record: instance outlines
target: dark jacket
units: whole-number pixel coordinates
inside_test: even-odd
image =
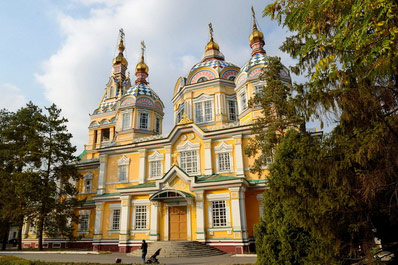
[[[143,242],[141,246],[142,251],[143,253],[147,253],[147,248],[148,246],[146,242]]]

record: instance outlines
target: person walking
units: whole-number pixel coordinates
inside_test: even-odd
[[[145,264],[145,260],[147,252],[147,248],[148,246],[146,242],[145,241],[144,239],[142,242],[141,248],[142,252],[142,256],[143,264]]]

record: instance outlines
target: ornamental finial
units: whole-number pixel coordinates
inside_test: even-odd
[[[213,29],[211,21],[208,25],[209,25],[210,39],[212,42],[213,38]]]
[[[253,19],[253,30],[257,30],[257,26],[256,23],[257,25],[255,14],[254,8],[255,7],[251,6],[252,15]]]
[[[146,46],[145,45],[144,41],[141,41],[141,50],[142,52],[141,56],[142,62],[144,59],[144,54]]]

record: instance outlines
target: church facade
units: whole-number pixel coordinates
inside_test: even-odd
[[[78,165],[83,178],[77,184],[80,192],[79,198],[87,198],[84,206],[76,210],[80,220],[76,228],[76,236],[82,236],[81,240],[71,243],[74,247],[91,247],[95,250],[107,250],[128,252],[139,247],[143,238],[149,242],[175,240],[198,241],[232,253],[243,253],[251,250],[254,243],[253,226],[259,222],[262,210],[262,194],[266,188],[266,167],[262,176],[249,171],[254,160],[245,155],[245,148],[253,137],[250,124],[261,115],[261,108],[249,106],[248,101],[257,93],[261,93],[264,83],[259,77],[267,63],[263,33],[258,30],[255,19],[249,39],[252,51],[246,64],[241,67],[226,61],[213,37],[213,30],[210,23],[210,39],[206,47],[201,61],[194,65],[186,77],[179,77],[173,91],[174,129],[166,136],[162,136],[162,128],[164,104],[147,81],[149,70],[144,57],[144,43],[142,43],[142,57],[135,70],[135,80],[127,74],[128,63],[124,55],[124,33],[120,34],[119,53],[113,61],[113,71],[99,104],[90,116],[89,141]],[[45,239],[45,244],[64,246],[63,240]],[[34,237],[26,227],[24,243],[34,242]],[[286,82],[291,82],[288,70],[281,73]]]

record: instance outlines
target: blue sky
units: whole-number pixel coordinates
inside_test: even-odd
[[[124,28],[126,49],[125,54],[129,62],[129,68],[132,75],[139,59],[141,39],[146,41],[146,61],[149,67],[149,79],[151,88],[157,92],[165,104],[164,135],[171,130],[173,122],[171,96],[175,83],[180,76],[186,76],[193,65],[199,62],[208,39],[208,23],[213,22],[214,36],[227,60],[241,66],[250,58],[250,49],[248,39],[251,29],[251,5],[255,8],[259,25],[265,36],[267,54],[280,56],[284,65],[292,65],[295,61],[278,49],[286,35],[285,30],[279,27],[277,23],[261,17],[262,10],[269,1],[251,0],[204,0],[198,1],[188,0],[32,0],[15,0],[0,2],[0,35],[3,39],[0,43],[0,108],[7,108],[14,111],[30,100],[42,107],[55,103],[62,108],[64,116],[69,119],[69,129],[74,136],[73,142],[80,150],[87,143],[88,133],[89,115],[98,105],[111,72],[111,61],[115,55],[119,28]]]

